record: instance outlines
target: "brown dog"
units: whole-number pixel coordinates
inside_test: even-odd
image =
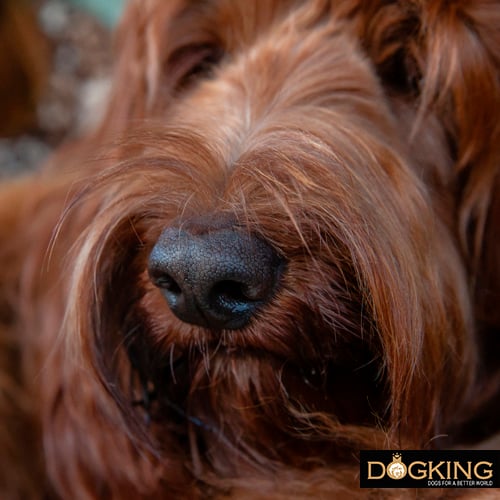
[[[498,1],[364,0],[138,0],[130,4],[119,33],[117,69],[106,118],[97,133],[62,151],[40,174],[4,186],[0,194],[0,329],[3,346],[0,411],[4,422],[0,436],[2,498],[204,498],[228,495],[238,498],[338,498],[358,490],[358,450],[366,448],[433,448],[481,440],[496,432],[500,319],[500,203],[498,174],[500,162],[500,5]]]

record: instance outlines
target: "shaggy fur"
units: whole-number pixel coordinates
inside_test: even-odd
[[[358,450],[369,448],[439,448],[478,442],[495,433],[498,422],[498,335],[500,331],[500,203],[498,174],[500,162],[500,3],[492,0],[307,0],[137,0],[130,3],[117,37],[117,67],[106,116],[98,132],[63,150],[41,172],[0,188],[0,302],[1,374],[0,486],[2,498],[215,498],[350,498],[358,492]],[[242,329],[218,331],[181,322],[171,311],[146,271],[149,254],[165,227],[236,227],[269,243],[286,264],[276,294]]]

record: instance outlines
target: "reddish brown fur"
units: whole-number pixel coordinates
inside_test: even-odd
[[[482,440],[497,431],[498,352],[500,276],[498,169],[500,149],[500,4],[495,1],[270,0],[132,1],[119,31],[116,76],[107,114],[97,133],[64,150],[40,174],[3,186],[0,192],[0,331],[3,344],[0,413],[6,424],[0,434],[2,498],[205,498],[227,494],[237,498],[350,498],[358,489],[357,451],[366,448],[432,448]],[[227,219],[268,241],[288,261],[279,292],[246,329],[218,333],[179,322],[145,273],[148,254],[164,227],[181,224],[216,225]],[[157,396],[150,406],[139,404],[142,383],[154,388]]]

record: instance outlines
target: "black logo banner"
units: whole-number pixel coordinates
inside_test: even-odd
[[[389,451],[384,450],[376,451],[360,451],[360,488],[500,488],[500,450],[411,450]]]

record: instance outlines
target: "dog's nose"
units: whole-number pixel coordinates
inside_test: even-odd
[[[239,329],[246,325],[257,310],[271,298],[276,291],[284,263],[271,246],[258,237],[238,230],[222,229],[197,235],[174,227],[164,230],[150,254],[149,263],[149,274],[153,283],[160,288],[170,308],[176,316],[184,322],[214,329]]]

